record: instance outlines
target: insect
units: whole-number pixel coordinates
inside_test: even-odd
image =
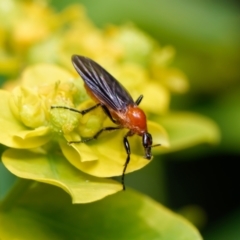
[[[53,106],[50,108],[65,108],[83,115],[100,106],[113,123],[117,125],[113,127],[105,127],[98,131],[93,137],[79,141],[72,141],[68,143],[78,143],[87,142],[94,139],[97,139],[102,132],[107,131],[111,131],[125,128],[130,129],[123,138],[123,142],[127,155],[122,174],[122,182],[123,190],[125,190],[125,183],[124,179],[126,170],[130,160],[131,151],[128,137],[132,136],[136,134],[142,137],[142,144],[145,151],[145,158],[150,160],[152,156],[151,152],[151,148],[161,144],[152,145],[152,137],[147,128],[146,117],[145,113],[138,106],[143,98],[141,94],[135,102],[128,91],[109,73],[97,63],[87,57],[76,55],[72,55],[72,61],[73,65],[78,73],[83,79],[85,88],[88,94],[97,104],[83,111],[63,106]]]

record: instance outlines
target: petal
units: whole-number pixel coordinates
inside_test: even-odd
[[[58,81],[64,82],[73,79],[73,75],[71,75],[68,71],[64,70],[64,69],[52,64],[37,64],[27,68],[23,73],[22,80],[22,84],[28,86],[28,87],[32,87],[48,84],[46,85],[54,84]]]
[[[177,69],[175,69],[171,68],[173,69],[168,69],[168,73],[166,77],[161,80],[162,84],[166,86],[169,90],[178,93],[184,93],[188,91],[189,89],[189,85],[188,80],[184,73]]]
[[[28,129],[17,120],[13,115],[9,107],[8,101],[9,102],[10,95],[11,94],[6,91],[0,90],[0,103],[1,107],[0,118],[0,143],[1,143],[7,146],[15,148],[33,148],[38,147],[48,142],[51,136],[48,133],[49,129],[46,127],[42,127],[34,130],[30,130]]]
[[[155,149],[168,149],[170,146],[169,137],[167,132],[164,127],[154,122],[150,121],[148,121],[148,128],[150,133],[151,133],[153,141],[153,145],[157,144],[161,144],[159,145],[161,146],[153,149],[155,152]]]
[[[116,29],[115,33],[116,33],[114,37],[113,36],[113,41],[124,47],[124,59],[125,61],[134,62],[139,64],[145,66],[148,64],[148,60],[150,55],[153,50],[155,45],[155,41],[148,35],[144,32],[132,25],[126,25]]]
[[[112,180],[108,179],[97,178],[86,174],[81,172],[68,163],[65,158],[61,155],[57,154],[46,154],[48,155],[34,153],[29,151],[25,150],[8,149],[3,153],[2,160],[7,169],[11,172],[19,177],[38,181],[57,186],[61,188],[71,195],[73,203],[85,203],[94,201],[98,200],[122,190],[122,185]]]
[[[26,130],[17,132],[12,135],[12,139],[15,145],[14,148],[21,148],[25,149],[30,148],[35,148],[43,145],[49,141],[52,137],[50,133],[50,129],[47,127],[39,127],[39,128],[32,130]]]
[[[217,144],[220,140],[220,131],[218,127],[214,121],[210,119],[199,114],[190,113],[186,112],[177,112],[173,113],[169,113],[168,115],[161,117],[156,117],[155,120],[162,124],[169,134],[170,144],[171,147],[168,149],[161,149],[160,152],[170,152],[179,150],[194,146],[202,143]]]
[[[123,84],[125,88],[130,90],[130,88],[132,93],[137,87],[138,87],[146,83],[148,79],[148,73],[146,69],[139,65],[135,63],[131,62],[125,62],[124,64],[118,65],[115,68],[115,69],[111,66],[111,70],[112,68],[114,69],[110,71],[116,79],[117,79]],[[134,82],[133,80],[134,78]]]
[[[143,85],[141,91],[144,96],[144,98],[142,102],[141,103],[141,107],[147,111],[154,113],[160,115],[158,114],[164,113],[168,110],[170,101],[170,94],[168,90],[160,84],[152,82],[150,82],[145,85]]]
[[[69,138],[66,138],[67,142],[60,141],[59,143],[62,151],[66,158],[71,162],[71,160],[73,160],[72,164],[75,165],[74,162],[76,162],[81,161],[81,162],[98,160],[98,156],[94,153],[93,149],[86,144],[85,143],[77,144],[72,144],[70,145],[66,143],[73,140]],[[73,149],[74,147],[74,151]],[[77,152],[77,156],[76,154]]]
[[[121,175],[123,171],[123,167],[126,161],[127,156],[126,151],[122,142],[123,138],[126,133],[126,130],[120,130],[109,133],[103,133],[98,139],[87,142],[87,146],[91,147],[91,154],[93,153],[96,155],[89,155],[88,149],[86,152],[86,144],[82,143],[71,144],[71,146],[63,145],[61,144],[62,149],[63,153],[70,163],[82,171],[91,175],[101,177],[106,177],[117,176]],[[139,169],[147,165],[150,161],[144,158],[144,150],[142,146],[141,138],[138,136],[135,136],[128,138],[131,148],[131,152],[130,161],[127,168],[126,173],[134,171]],[[148,123],[149,129],[153,136],[154,142],[160,143],[162,147],[168,147],[169,145],[168,138],[165,130],[160,126],[151,122]]]

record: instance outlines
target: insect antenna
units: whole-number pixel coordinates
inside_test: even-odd
[[[150,146],[151,148],[154,147],[161,146],[161,144],[155,144]]]

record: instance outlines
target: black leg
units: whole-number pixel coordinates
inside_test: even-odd
[[[105,113],[110,119],[113,123],[118,124],[118,122],[114,119],[113,118],[110,113],[108,109],[105,105],[102,105],[102,108]]]
[[[142,96],[141,94],[135,102],[138,106],[141,102],[143,98],[143,94]]]
[[[65,106],[51,106],[51,109],[58,108],[66,109],[71,111],[79,113],[83,115],[93,110],[101,105],[100,103],[97,104],[87,109],[83,110],[78,110],[74,108],[70,108]]]
[[[51,109],[58,108],[66,109],[71,111],[79,113],[83,115],[91,111],[100,106],[101,106],[106,115],[108,116],[113,123],[118,124],[118,122],[114,119],[113,118],[110,113],[110,112],[106,106],[104,105],[102,105],[99,103],[87,109],[83,110],[77,110],[77,109],[64,106],[51,106]]]
[[[125,187],[125,173],[128,165],[130,161],[130,153],[131,155],[130,145],[127,138],[128,137],[133,135],[130,130],[124,137],[123,140],[124,146],[127,154],[127,158],[124,165],[122,176],[122,182],[123,190],[127,189]]]
[[[76,143],[84,143],[90,141],[94,139],[97,139],[102,132],[107,131],[111,131],[121,129],[121,127],[106,127],[104,128],[103,128],[96,133],[93,137],[81,140],[82,141],[72,141],[68,142],[69,144]]]

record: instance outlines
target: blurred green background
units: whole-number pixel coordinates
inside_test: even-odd
[[[173,65],[179,68],[188,76],[190,83],[190,91],[184,95],[174,95],[171,104],[171,109],[176,110],[198,112],[213,119],[219,125],[222,136],[222,142],[217,146],[202,145],[186,150],[169,154],[161,155],[145,168],[140,171],[127,175],[127,181],[129,185],[147,194],[172,209],[178,211],[195,222],[202,232],[204,239],[240,239],[240,233],[238,229],[240,225],[240,202],[238,161],[240,157],[240,48],[240,5],[238,1],[211,0],[193,1],[187,0],[181,1],[173,0],[169,1],[145,0],[139,1],[115,0],[111,1],[103,0],[82,0],[74,1],[52,0],[51,3],[56,9],[61,10],[72,2],[84,4],[88,15],[98,27],[103,27],[109,24],[120,24],[128,22],[132,22],[158,40],[161,45],[173,45],[176,50],[176,56]]]
[[[238,1],[219,1],[215,0],[193,1],[188,0],[182,1],[173,0],[169,1],[144,0],[140,1],[131,1],[83,0],[81,1],[70,1],[81,3],[86,7],[87,13],[97,26],[103,27],[109,24],[120,24],[128,22],[132,22],[158,40],[161,45],[173,45],[176,50],[176,56],[173,65],[184,71],[189,79],[191,88],[188,94],[173,96],[171,108],[175,110],[194,111],[208,116],[217,122],[220,128],[222,136],[222,141],[217,147],[205,146],[198,146],[191,149],[162,156],[152,162],[149,166],[142,170],[127,176],[129,184],[135,188],[145,192],[174,210],[179,210],[187,216],[193,212],[192,220],[195,215],[195,222],[199,223],[204,239],[240,239],[240,233],[237,229],[240,225],[240,202],[238,161],[240,157],[240,49],[240,6]],[[60,9],[67,5],[66,1],[54,0],[53,4]]]

